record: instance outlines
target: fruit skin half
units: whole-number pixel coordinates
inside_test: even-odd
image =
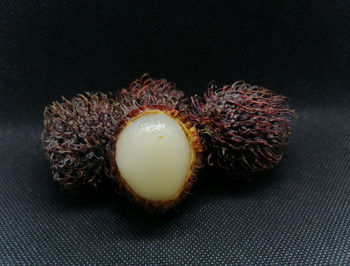
[[[133,110],[130,113],[124,117],[116,131],[115,136],[110,138],[109,160],[110,158],[110,171],[109,175],[119,186],[121,193],[127,195],[130,201],[142,207],[147,212],[151,214],[156,213],[161,214],[173,208],[185,199],[197,179],[197,174],[200,168],[203,166],[202,161],[202,147],[199,135],[195,126],[188,118],[179,111],[163,105],[146,105]],[[142,116],[151,113],[160,113],[165,114],[176,120],[177,123],[182,127],[190,145],[191,151],[191,158],[190,167],[183,186],[181,190],[170,200],[152,200],[141,197],[128,185],[118,169],[115,157],[116,153],[116,146],[119,136],[123,129],[133,121]]]

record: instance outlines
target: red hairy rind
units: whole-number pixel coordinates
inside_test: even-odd
[[[150,78],[148,74],[143,74],[140,78],[135,80],[130,84],[129,89],[122,89],[117,95],[116,99],[123,105],[128,106],[132,102],[138,106],[151,105],[162,105],[170,107],[176,110],[181,110],[188,109],[189,105],[189,101],[188,98],[184,97],[184,92],[176,89],[175,83],[166,81],[165,79],[154,79]]]
[[[109,98],[104,93],[86,93],[86,95],[79,95],[75,97],[70,101],[64,98],[62,102],[54,102],[44,110],[44,130],[41,137],[44,150],[46,156],[50,162],[54,180],[58,183],[61,190],[69,194],[77,194],[86,193],[93,194],[103,179],[105,168],[109,168],[105,147],[109,140],[108,135],[113,132],[121,118],[120,107],[114,100]]]
[[[246,175],[250,173],[261,172],[274,166],[281,160],[284,149],[288,142],[288,137],[291,132],[290,121],[295,115],[294,111],[289,109],[284,96],[277,95],[271,91],[262,87],[254,86],[239,80],[230,86],[226,85],[221,88],[217,88],[216,84],[210,84],[208,91],[204,94],[203,98],[193,97],[192,100],[191,119],[196,122],[207,150],[207,163],[210,165],[216,165],[229,171],[231,175],[237,177],[241,175]]]
[[[119,191],[123,194],[127,196],[130,201],[135,203],[140,206],[146,211],[151,214],[158,213],[156,214],[161,214],[176,206],[185,199],[197,178],[197,173],[202,166],[202,146],[199,135],[193,123],[188,118],[188,117],[177,110],[175,110],[168,106],[160,105],[145,105],[138,108],[131,110],[121,121],[115,132],[114,136],[110,138],[110,141],[108,147],[110,162],[110,166],[109,177],[113,179],[119,186]],[[143,198],[133,191],[131,187],[129,186],[120,173],[117,166],[115,157],[116,153],[116,145],[121,132],[129,122],[145,113],[151,112],[154,111],[159,111],[167,114],[180,122],[189,141],[190,141],[194,156],[189,173],[190,173],[182,189],[176,197],[170,200],[162,201],[154,201]]]

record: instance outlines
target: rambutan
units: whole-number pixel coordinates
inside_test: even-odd
[[[45,154],[50,162],[54,180],[58,183],[61,190],[69,194],[82,194],[80,193],[94,194],[105,176],[105,168],[109,168],[109,161],[105,151],[106,145],[109,141],[109,135],[114,132],[117,125],[117,121],[121,120],[119,106],[111,99],[106,95],[102,93],[86,93],[86,95],[80,95],[73,97],[71,101],[64,98],[62,102],[54,102],[49,106],[45,108],[44,115],[44,130],[41,137]]]
[[[191,119],[196,123],[206,150],[206,160],[208,165],[215,165],[227,170],[231,176],[236,177],[244,176],[248,178],[251,173],[258,173],[273,167],[281,160],[283,152],[288,142],[288,137],[291,133],[290,120],[295,114],[293,110],[289,109],[284,96],[280,96],[265,88],[251,85],[242,81],[238,81],[231,85],[226,85],[219,89],[213,82],[201,99],[197,96],[192,98]]]
[[[202,148],[198,133],[194,125],[188,118],[188,106],[182,92],[175,89],[175,84],[163,80],[155,80],[143,75],[141,78],[132,82],[128,90],[123,90],[116,96],[123,114],[118,127],[108,146],[111,167],[110,176],[118,183],[120,188],[129,198],[133,202],[137,203],[150,213],[156,212],[162,213],[170,209],[182,201],[188,194],[196,178],[197,171],[201,166],[201,156]]]

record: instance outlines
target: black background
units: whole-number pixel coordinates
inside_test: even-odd
[[[21,1],[0,1],[0,264],[184,264],[350,264],[350,118],[349,97],[350,75],[350,26],[349,17],[350,5],[345,1],[176,1]],[[173,81],[188,94],[202,93],[210,81],[216,80],[220,85],[243,79],[253,84],[262,85],[290,98],[290,104],[298,114],[289,146],[281,163],[252,183],[236,183],[228,180],[224,173],[204,171],[191,196],[173,214],[162,217],[150,217],[136,210],[127,201],[107,192],[92,200],[76,200],[63,196],[52,181],[48,163],[42,153],[40,140],[43,107],[63,95],[68,98],[85,91],[115,91],[125,86],[146,71],[156,78],[166,78]]]

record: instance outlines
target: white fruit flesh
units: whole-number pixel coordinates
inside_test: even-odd
[[[123,129],[118,138],[116,148],[116,160],[117,166],[122,177],[125,181],[137,195],[149,200],[172,200],[182,189],[189,171],[191,160],[191,151],[189,142],[182,127],[171,117],[163,113],[147,113],[134,120]]]

